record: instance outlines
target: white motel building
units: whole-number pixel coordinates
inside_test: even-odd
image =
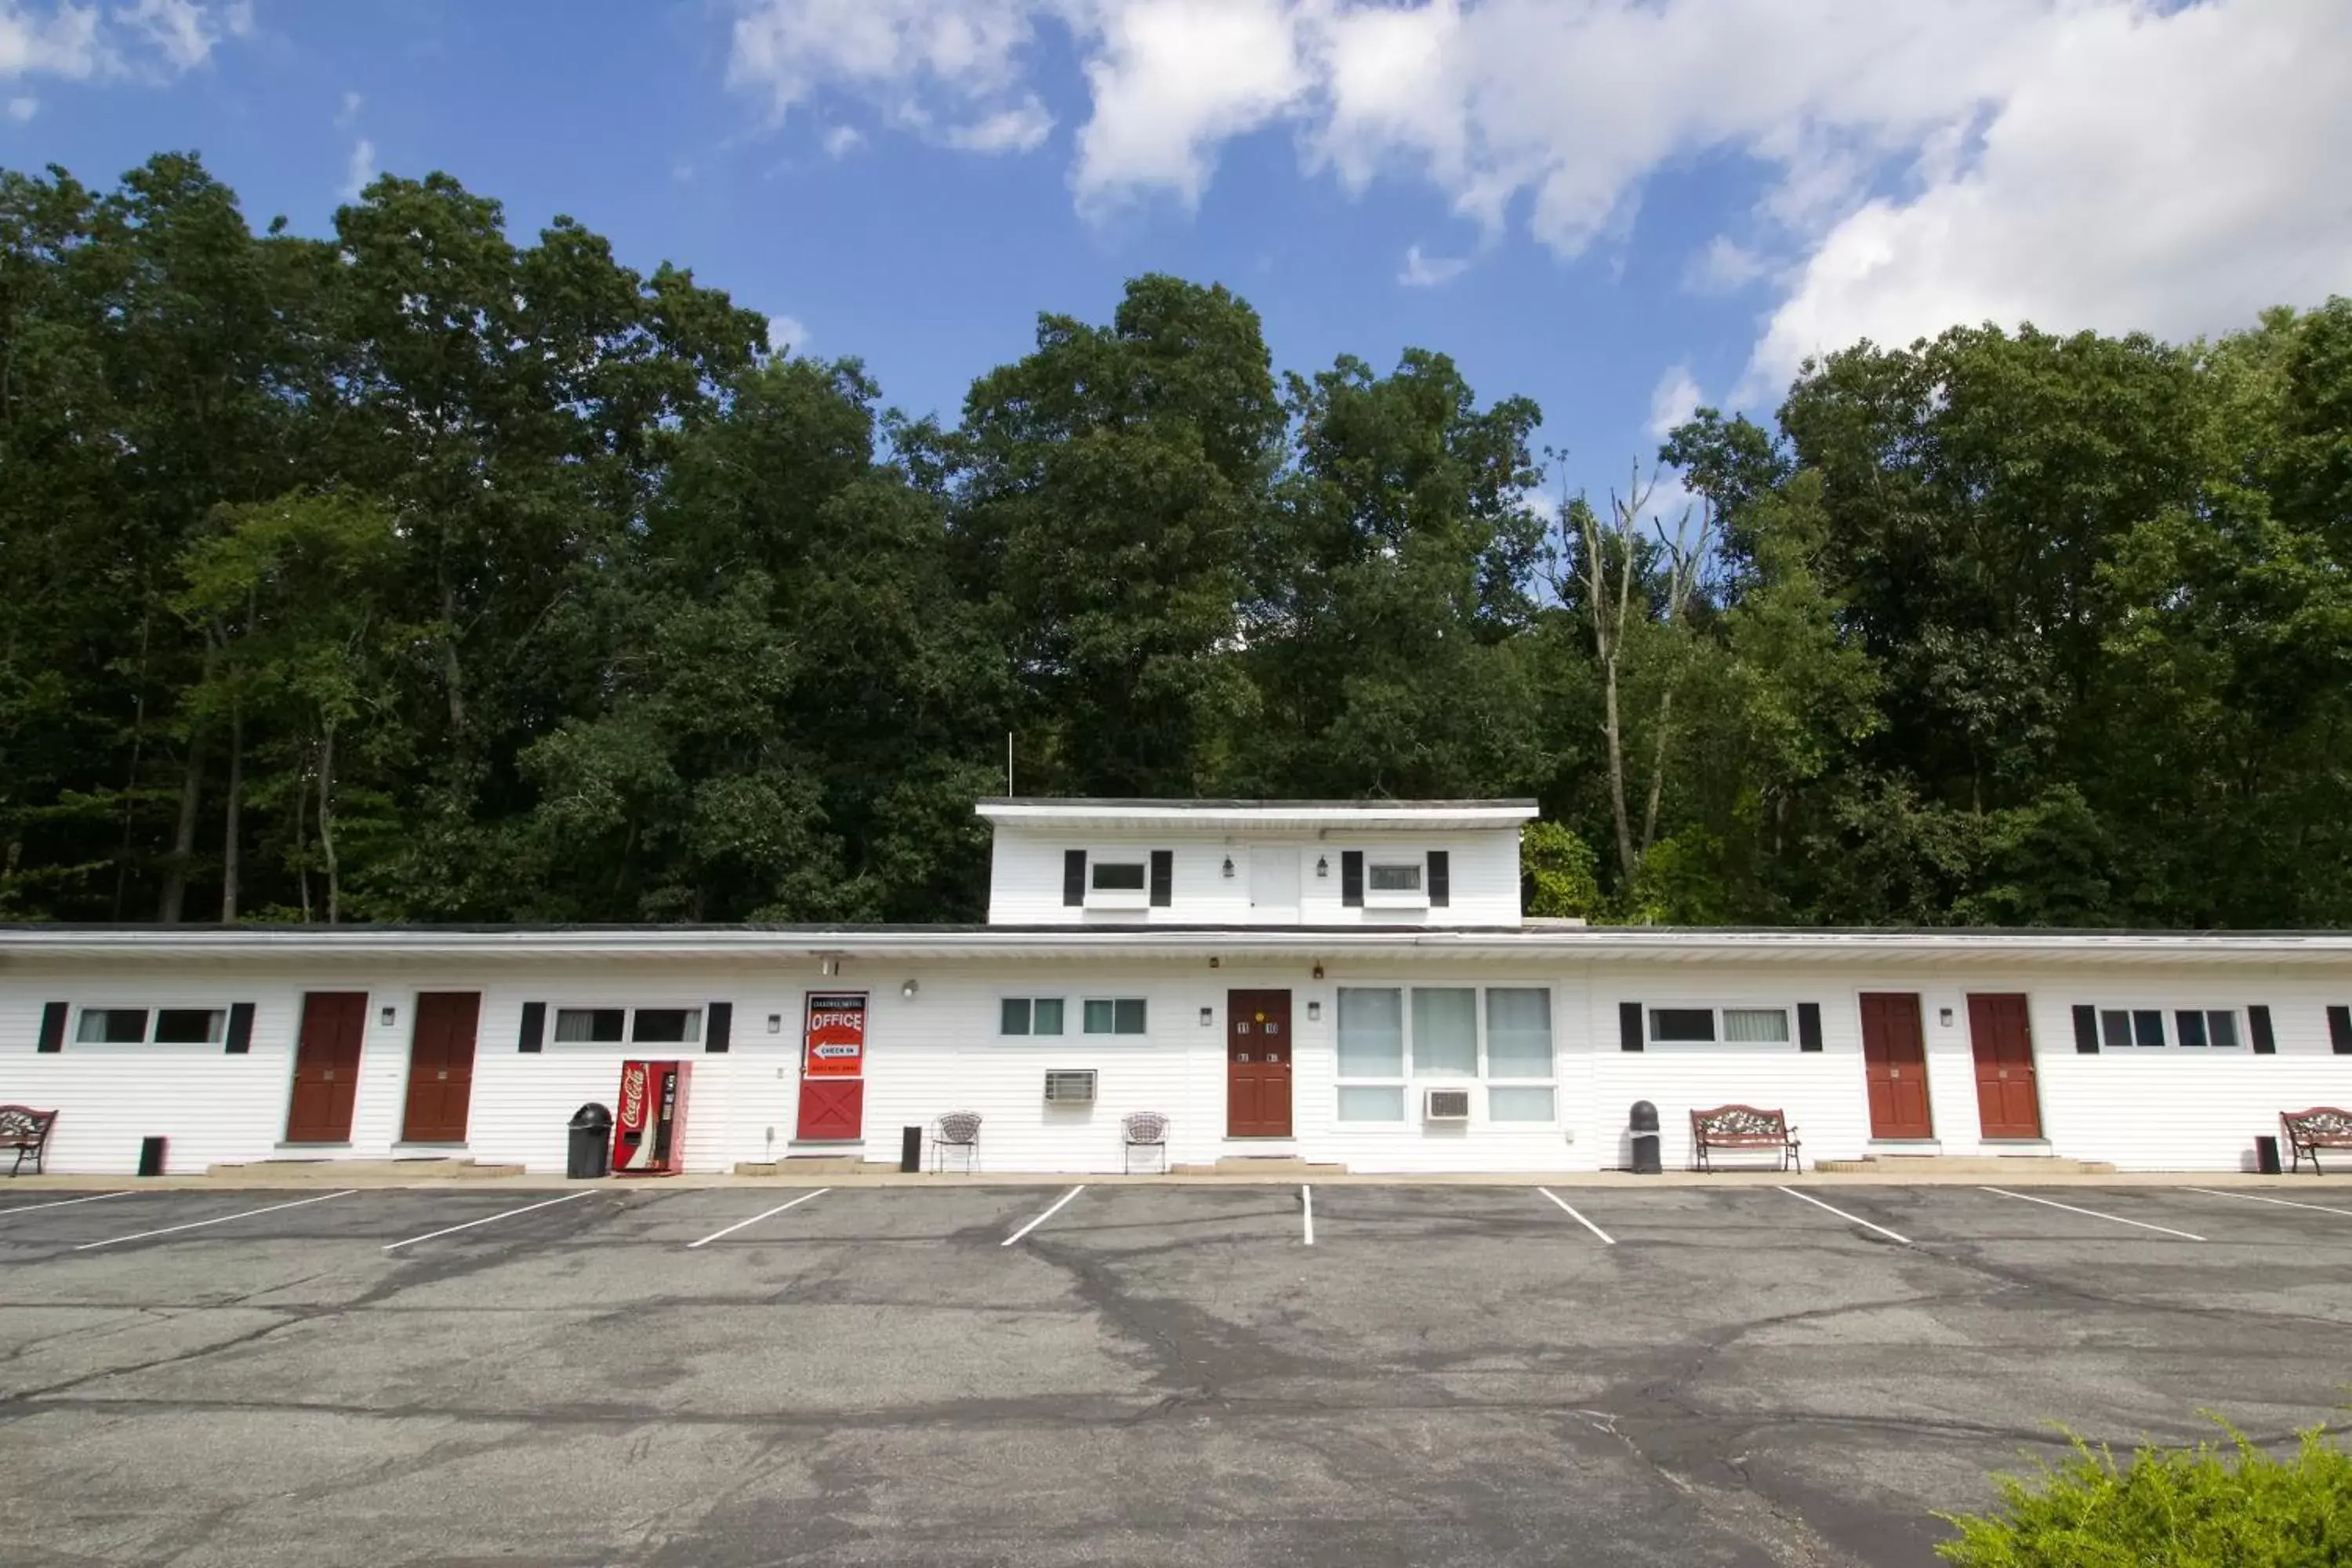
[[[1532,801],[1364,803],[1002,799],[977,805],[994,832],[991,900],[985,925],[795,927],[16,927],[0,931],[0,1100],[58,1111],[47,1165],[55,1173],[129,1173],[146,1138],[166,1138],[170,1173],[260,1160],[457,1156],[561,1173],[574,1109],[614,1100],[624,1060],[689,1062],[682,1163],[692,1172],[841,1155],[896,1166],[905,1128],[976,1112],[982,1172],[1118,1172],[1128,1114],[1162,1114],[1175,1165],[1279,1155],[1360,1172],[1563,1173],[1628,1165],[1633,1103],[1657,1107],[1668,1167],[1689,1162],[1689,1110],[1737,1102],[1785,1111],[1810,1161],[1902,1153],[2054,1155],[2137,1169],[2248,1170],[2282,1110],[2352,1103],[2352,938],[2342,934],[1603,928],[1521,917],[1518,843]]]

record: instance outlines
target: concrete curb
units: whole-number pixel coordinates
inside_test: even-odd
[[[1891,1188],[2003,1186],[2101,1188],[2229,1187],[2284,1193],[2352,1193],[2352,1173],[2290,1177],[2231,1172],[2150,1172],[2085,1174],[2034,1172],[1918,1173],[1893,1176],[1874,1173],[1670,1172],[1647,1177],[1622,1172],[1283,1174],[1124,1174],[1113,1173],[848,1173],[766,1177],[700,1173],[657,1178],[608,1178],[593,1184],[550,1174],[425,1178],[372,1173],[336,1174],[331,1161],[299,1172],[240,1173],[237,1177],[173,1176],[156,1178],[64,1174],[0,1180],[0,1213],[9,1206],[5,1194],[116,1190],[226,1192],[332,1186],[371,1190],[431,1190],[490,1194],[578,1190],[594,1184],[618,1191],[866,1189],[1047,1188],[1066,1186],[1256,1187],[1332,1186],[1625,1189],[1771,1187],[1790,1184]]]

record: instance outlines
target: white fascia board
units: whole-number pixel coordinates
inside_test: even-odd
[[[1236,832],[1462,831],[1516,828],[1538,816],[1537,807],[1514,804],[1481,805],[1279,806],[1267,808],[1210,806],[1155,806],[1103,803],[1058,805],[982,803],[975,813],[996,825],[1061,830],[1146,828],[1224,834]]]
[[[662,959],[794,961],[855,955],[965,961],[992,959],[1168,959],[1215,954],[1236,958],[1360,955],[1401,959],[1781,963],[2352,963],[2352,933],[2082,933],[1670,930],[1641,927],[1502,931],[1402,928],[1076,930],[773,930],[686,927],[644,930],[479,931],[340,927],[233,933],[155,931],[35,930],[0,933],[0,967],[37,961],[136,958],[247,962],[282,960],[471,961]]]

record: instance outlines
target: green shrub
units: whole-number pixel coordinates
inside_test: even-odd
[[[1941,1556],[1963,1568],[2338,1568],[2352,1562],[2352,1457],[2325,1440],[2318,1428],[2304,1434],[2299,1451],[2288,1461],[2272,1458],[2226,1426],[2230,1442],[2183,1452],[2143,1447],[2120,1468],[2109,1451],[2076,1441],[2074,1458],[2033,1479],[1996,1477],[2002,1505],[1990,1516],[1943,1516],[1960,1530],[1960,1538],[1939,1547]]]

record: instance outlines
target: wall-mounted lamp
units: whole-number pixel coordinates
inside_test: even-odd
[[[394,1024],[396,1016],[396,1008],[393,1005],[388,1005],[382,1007],[380,1013],[380,1021],[383,1026],[389,1026]]]
[[[782,1016],[778,1014],[772,1014],[767,1016],[766,1025],[768,1033],[772,1035],[781,1033],[782,1022]]]
[[[1219,956],[1212,955],[1209,960],[1209,968],[1215,969],[1221,967],[1221,960]]]
[[[1202,1026],[1212,1026],[1213,1019],[1213,1007],[1203,1005],[1199,1010],[1199,1020]]]
[[[839,962],[835,957],[824,956],[820,958],[820,973],[822,976],[832,977],[839,973]]]
[[[912,999],[919,992],[919,984],[917,980],[910,978],[903,983],[901,988],[902,998]]]
[[[1318,855],[1315,873],[1318,879],[1327,879],[1328,871],[1328,858]]]
[[[1222,865],[1222,875],[1228,879],[1232,879],[1235,874],[1234,862],[1231,857],[1227,856],[1223,859]]]
[[[1318,961],[1312,968],[1311,978],[1317,981],[1324,980],[1324,968]]]
[[[1951,1027],[1954,1021],[1954,1010],[1950,1007],[1947,1006],[1939,1009],[1939,1025],[1944,1027]]]
[[[1310,1021],[1320,1021],[1320,1000],[1309,1000],[1307,1006],[1307,1016]]]

